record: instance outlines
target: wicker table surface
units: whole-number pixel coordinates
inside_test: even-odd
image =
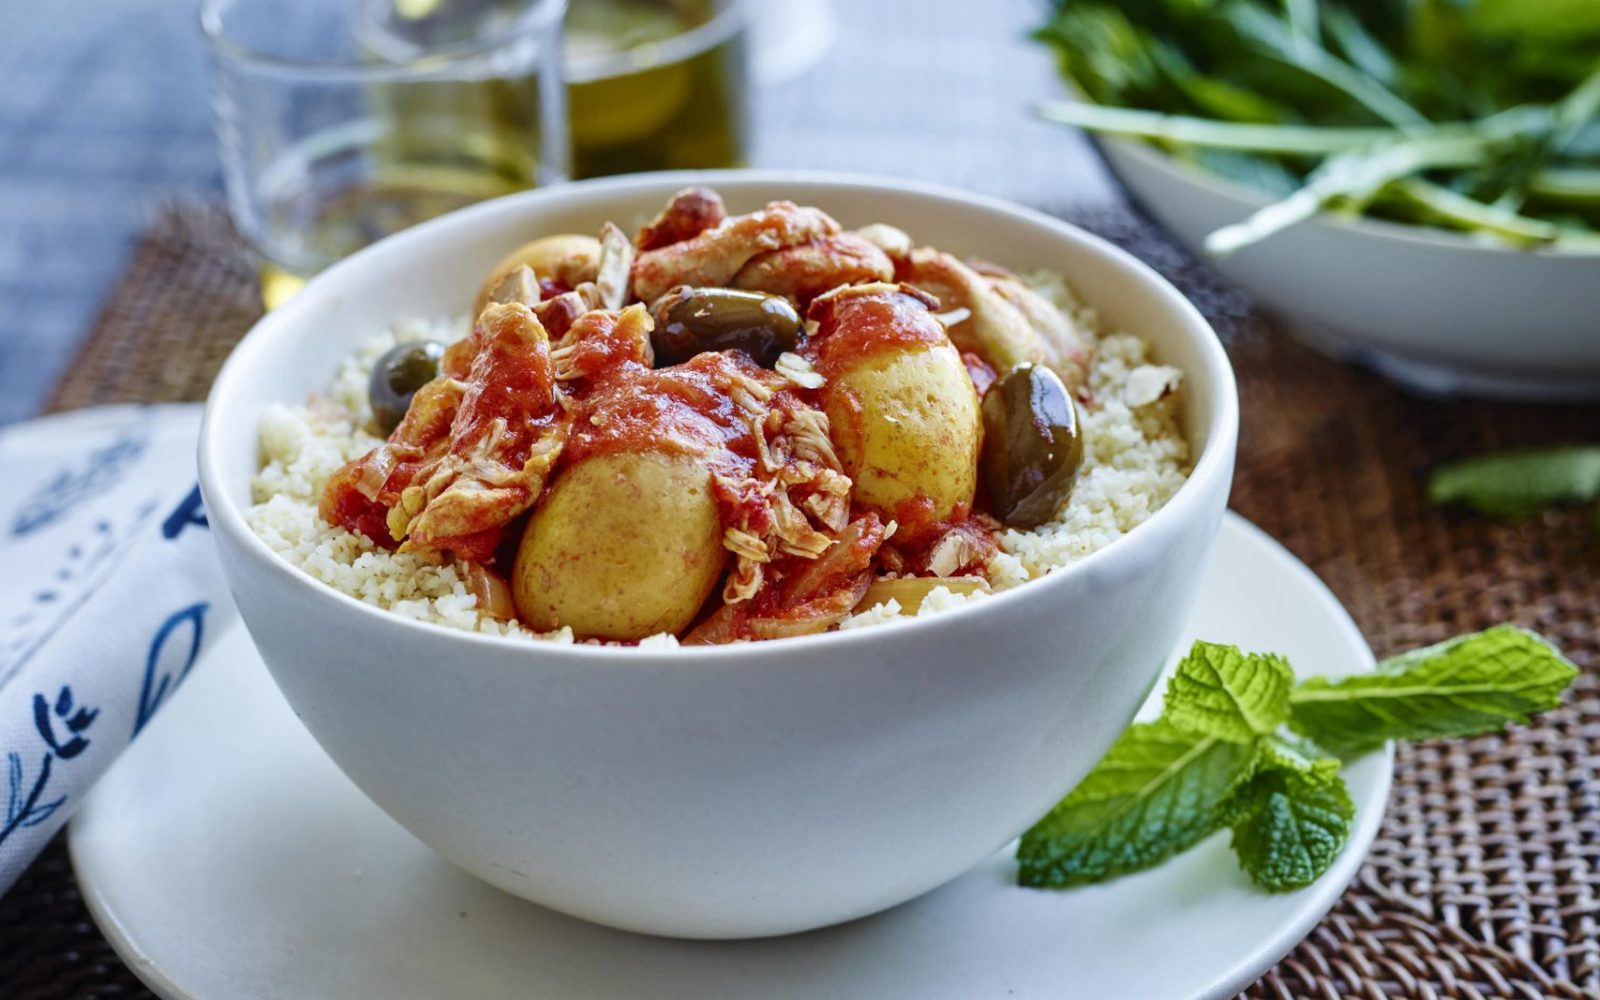
[[[1328,362],[1284,337],[1240,295],[1172,246],[1150,225],[1127,211],[1097,207],[1059,212],[1135,251],[1177,283],[1207,314],[1226,341],[1242,385],[1243,431],[1232,505],[1303,558],[1344,601],[1380,656],[1508,619],[1544,632],[1586,669],[1566,706],[1532,727],[1466,742],[1420,744],[1400,750],[1391,805],[1370,858],[1337,907],[1304,942],[1245,994],[1254,997],[1600,997],[1600,539],[1588,510],[1560,511],[1523,524],[1504,525],[1427,507],[1421,487],[1425,470],[1442,459],[1492,448],[1563,441],[1600,426],[1600,409],[1427,402],[1406,396],[1370,374]],[[229,348],[259,313],[251,263],[220,209],[197,205],[167,210],[141,243],[121,284],[52,399],[55,410],[109,402],[200,399]],[[146,996],[89,920],[59,840],[0,904],[0,997]]]

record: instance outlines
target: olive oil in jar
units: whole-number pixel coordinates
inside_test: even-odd
[[[564,178],[564,169],[539,162],[542,126],[561,130],[559,113],[541,105],[538,70],[541,59],[556,57],[556,36],[527,32],[522,23],[538,5],[527,0],[358,0],[363,19],[358,32],[364,52],[379,64],[425,66],[435,53],[456,53],[449,68],[436,75],[415,76],[398,85],[372,84],[364,95],[372,117],[384,127],[373,146],[373,155],[394,187],[451,196],[465,204]],[[418,208],[432,208],[432,202],[425,198]]]
[[[261,286],[264,305],[271,310],[297,291],[307,277],[380,238],[450,211],[565,176],[564,164],[548,162],[539,153],[550,146],[546,129],[565,130],[561,109],[541,100],[540,63],[558,58],[557,34],[526,30],[521,21],[534,6],[529,0],[356,0],[352,27],[365,63],[359,91],[341,95],[350,106],[344,122],[309,135],[283,154],[262,179]]]
[[[374,171],[322,196],[302,196],[266,218],[267,230],[260,241],[265,251],[258,271],[263,305],[271,311],[300,290],[310,276],[367,245],[417,223],[490,198],[532,186],[529,182],[515,182],[469,168],[451,168],[439,165],[393,162],[379,165]]]
[[[739,166],[744,162],[746,136],[745,5],[737,0],[569,0],[565,29],[565,61],[573,175],[579,178],[638,171]]]

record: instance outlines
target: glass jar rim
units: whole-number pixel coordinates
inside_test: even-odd
[[[558,25],[565,12],[567,0],[533,0],[511,29],[492,38],[435,49],[405,60],[380,62],[324,59],[296,59],[270,53],[243,43],[229,34],[223,23],[224,10],[238,0],[200,0],[198,7],[198,28],[212,54],[229,62],[258,72],[290,76],[313,77],[326,80],[389,80],[430,77],[446,73],[463,62],[490,56],[511,44],[546,33]]]

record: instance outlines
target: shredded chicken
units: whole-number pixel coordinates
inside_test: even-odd
[[[803,307],[816,297],[840,286],[890,280],[894,273],[894,264],[883,251],[863,237],[842,233],[806,243],[760,254],[750,259],[730,280],[733,287],[760,291],[793,299]]]
[[[966,309],[969,315],[948,325],[949,336],[960,350],[978,353],[1002,372],[1024,361],[1043,364],[1055,371],[1072,392],[1086,384],[1091,353],[1089,342],[1061,311],[1013,278],[986,276],[947,253],[926,247],[915,249],[897,270],[899,278],[935,295],[945,310]]]
[[[654,250],[691,239],[703,232],[721,225],[727,216],[723,201],[715,191],[702,187],[689,187],[677,192],[658,216],[638,231],[633,244],[639,252]]]
[[[598,295],[593,284],[585,283],[576,289],[556,295],[532,307],[533,312],[553,342],[559,342],[566,336],[578,318],[598,307]]]
[[[620,312],[598,309],[587,312],[575,320],[551,352],[556,380],[563,382],[594,377],[627,361],[650,367],[653,362],[653,350],[650,338],[655,323],[643,305],[633,304]]]
[[[913,242],[908,234],[898,228],[882,223],[873,223],[855,230],[854,235],[875,245],[894,261],[903,260],[909,256],[913,248]]]
[[[766,372],[758,378],[730,368],[726,375],[725,391],[748,430],[755,460],[748,472],[735,475],[720,472],[713,476],[713,490],[727,518],[723,546],[736,558],[723,590],[724,603],[735,604],[754,598],[768,582],[766,568],[775,558],[815,559],[825,552],[848,523],[851,481],[843,472],[830,440],[826,415],[779,388],[783,384]]]
[[[486,307],[466,347],[445,362],[443,375],[419,389],[406,415],[387,442],[339,470],[326,486],[320,506],[324,519],[437,561],[447,553],[478,562],[490,558],[504,526],[534,503],[561,450],[566,433],[546,331],[526,304],[510,303]]]
[[[934,576],[941,577],[953,576],[962,572],[981,568],[992,550],[992,545],[987,544],[970,529],[963,527],[956,527],[947,531],[934,543],[927,555],[927,571]]]
[[[434,551],[447,546],[450,538],[500,527],[527,509],[538,496],[565,440],[565,422],[551,419],[559,412],[549,340],[542,326],[526,305],[492,305],[479,320],[480,344],[452,425],[448,452],[415,484],[402,492],[402,505],[391,509],[390,530],[394,538],[407,538],[401,550]]]
[[[542,292],[536,276],[531,268],[526,265],[521,265],[504,277],[490,289],[488,299],[490,304],[502,304],[519,303],[533,310],[541,303]]]
[[[723,643],[744,639],[766,639],[814,634],[828,630],[848,616],[864,596],[873,579],[872,563],[888,532],[875,514],[869,513],[847,524],[819,557],[790,557],[774,560],[772,580],[750,600],[725,603],[684,638],[685,645]]]
[[[619,310],[628,301],[631,270],[635,256],[634,246],[617,226],[607,221],[601,232],[601,254],[594,285],[598,293],[600,307],[611,310]]]
[[[826,379],[814,369],[810,362],[800,355],[792,352],[783,352],[777,359],[773,370],[785,377],[798,388],[809,389],[817,389],[826,384]]]
[[[817,209],[777,200],[759,211],[726,219],[723,223],[690,239],[640,253],[633,263],[633,295],[643,301],[653,301],[674,286],[725,287],[746,263],[759,254],[809,242],[839,233],[838,223]]]

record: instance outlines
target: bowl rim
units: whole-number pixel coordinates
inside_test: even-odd
[[[620,659],[639,666],[782,658],[786,655],[861,650],[898,635],[903,630],[961,626],[975,614],[988,614],[996,602],[1039,601],[1077,579],[1090,577],[1135,546],[1148,545],[1162,527],[1203,516],[1203,497],[1219,487],[1225,497],[1230,486],[1239,425],[1237,381],[1219,337],[1197,308],[1156,270],[1105,239],[1062,220],[1007,201],[946,186],[860,173],[807,170],[721,170],[653,172],[588,180],[512,194],[460,209],[387,237],[323,271],[290,301],[262,316],[231,351],[207,395],[198,444],[199,481],[210,525],[238,547],[250,563],[311,600],[331,601],[351,616],[428,640],[462,643],[485,651],[517,651],[532,658],[572,656],[595,661]],[[1204,371],[1184,373],[1187,378],[1207,380],[1213,388],[1208,434],[1185,482],[1161,508],[1138,526],[1085,557],[1017,587],[927,616],[904,616],[863,629],[837,630],[779,640],[698,646],[651,646],[550,642],[519,636],[493,635],[411,618],[356,598],[318,580],[271,549],[245,522],[244,508],[234,502],[225,483],[222,434],[233,386],[246,381],[253,357],[270,352],[277,338],[304,322],[319,289],[336,288],[343,277],[380,248],[428,241],[438,232],[511,209],[567,200],[573,192],[622,197],[644,191],[669,191],[689,184],[771,186],[780,197],[782,185],[802,184],[853,192],[905,194],[964,207],[1050,231],[1055,237],[1084,245],[1145,282],[1177,314],[1183,334],[1197,345]]]
[[[1600,247],[1592,249],[1580,246],[1552,246],[1525,248],[1474,238],[1468,234],[1438,227],[1408,224],[1363,216],[1320,213],[1295,225],[1321,227],[1387,241],[1407,244],[1420,249],[1489,255],[1555,259],[1600,260]],[[1107,148],[1135,159],[1153,169],[1162,171],[1181,182],[1234,202],[1251,212],[1271,204],[1274,199],[1249,187],[1181,160],[1146,139],[1080,130],[1106,159]],[[1124,190],[1137,199],[1137,192],[1124,179],[1113,164],[1110,170]]]

